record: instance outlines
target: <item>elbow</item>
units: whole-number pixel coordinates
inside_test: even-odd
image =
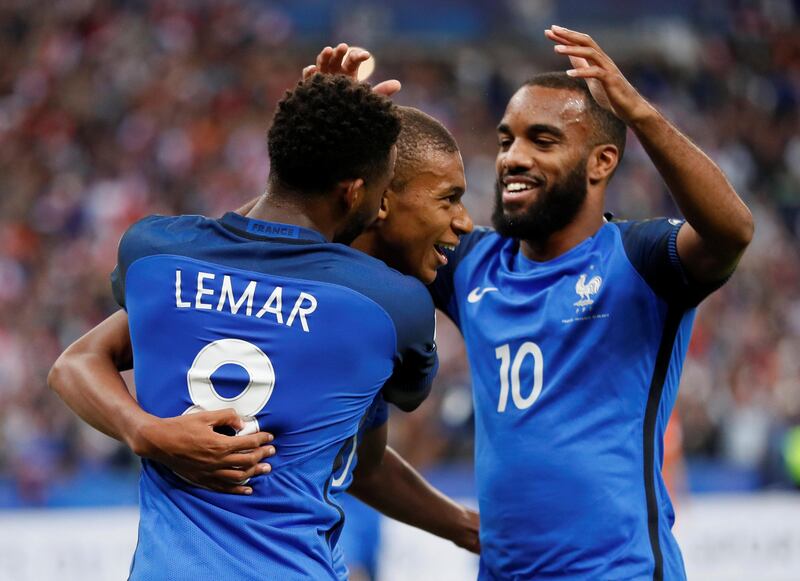
[[[47,377],[47,384],[50,389],[63,398],[63,394],[69,389],[70,380],[74,375],[76,367],[83,353],[78,349],[76,349],[76,343],[73,343],[59,356],[52,366]]]
[[[739,239],[738,239],[742,252],[745,250],[752,240],[755,232],[755,223],[752,214],[748,208],[745,208],[745,213],[739,231]]]
[[[68,358],[66,353],[62,353],[52,366],[47,377],[47,384],[50,389],[60,395],[61,395],[65,376],[68,374],[67,369],[69,365]]]

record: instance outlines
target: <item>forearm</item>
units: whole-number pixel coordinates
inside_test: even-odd
[[[468,510],[441,493],[428,483],[422,476],[391,448],[387,447],[382,462],[367,475],[360,474],[356,471],[350,493],[388,517],[421,529],[470,549],[477,544],[477,527],[471,518]]]
[[[48,384],[75,413],[90,425],[109,436],[127,444],[137,452],[135,435],[142,423],[152,417],[140,408],[137,401],[133,398],[113,361],[95,353],[87,353],[70,348],[56,361],[48,377]]]
[[[654,108],[649,106],[640,108],[640,114],[629,123],[667,185],[682,213],[704,244],[712,251],[737,258],[750,241],[753,231],[752,217],[747,207],[739,197],[719,167],[704,153]]]

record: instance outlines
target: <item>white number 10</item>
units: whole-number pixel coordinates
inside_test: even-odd
[[[536,343],[525,341],[519,349],[513,359],[512,364],[510,345],[506,344],[496,348],[496,357],[501,361],[500,370],[500,393],[497,410],[500,414],[506,411],[509,391],[509,382],[511,386],[511,393],[514,405],[521,410],[529,408],[537,399],[541,393],[543,380],[543,358],[542,351]],[[520,369],[527,355],[531,355],[533,359],[533,385],[530,394],[526,397],[522,397],[520,382]]]

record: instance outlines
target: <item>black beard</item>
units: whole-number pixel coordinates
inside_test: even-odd
[[[580,161],[567,175],[564,179],[541,191],[537,200],[523,213],[508,217],[504,212],[502,202],[503,185],[499,179],[496,184],[496,195],[492,221],[494,227],[499,234],[506,237],[524,240],[539,245],[547,241],[551,235],[567,226],[575,217],[585,201],[587,193],[586,178],[586,159]]]
[[[365,211],[360,211],[355,213],[339,232],[333,236],[332,242],[343,244],[348,246],[367,229],[376,218],[369,216]]]

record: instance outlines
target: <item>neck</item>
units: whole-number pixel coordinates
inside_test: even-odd
[[[526,258],[540,262],[551,260],[567,252],[588,238],[594,235],[603,225],[605,221],[603,215],[603,195],[593,197],[590,192],[580,210],[568,225],[552,234],[544,240],[520,240],[520,250]]]
[[[363,233],[357,237],[351,245],[351,247],[377,258],[382,259],[380,248],[381,248],[374,227],[370,227]]]
[[[294,225],[315,230],[321,233],[328,241],[332,240],[336,232],[336,222],[331,219],[331,213],[326,204],[306,201],[301,198],[282,194],[273,191],[264,193],[246,215],[248,218]]]

